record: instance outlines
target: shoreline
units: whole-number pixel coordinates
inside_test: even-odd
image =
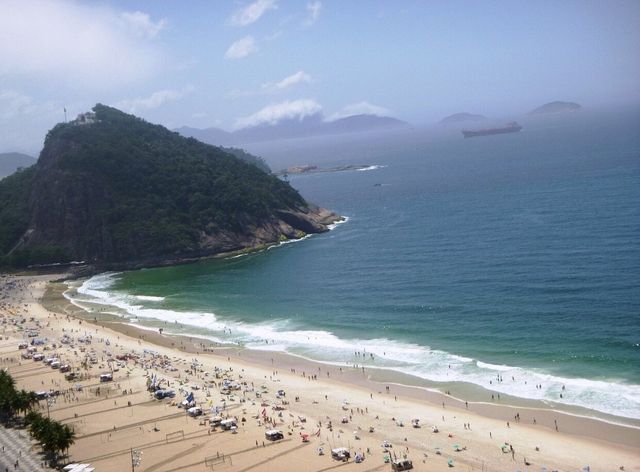
[[[555,429],[555,425],[570,424],[569,434],[600,440],[607,440],[630,446],[640,443],[640,420],[612,415],[573,405],[538,406],[539,401],[504,394],[500,403],[494,403],[478,400],[469,400],[467,409],[464,400],[458,393],[463,393],[470,388],[491,395],[490,391],[466,382],[452,381],[441,387],[433,386],[434,382],[387,368],[367,367],[364,374],[358,369],[315,360],[285,352],[255,349],[212,341],[203,336],[171,333],[160,334],[155,327],[141,327],[125,321],[115,315],[109,315],[113,319],[93,321],[90,314],[62,295],[67,287],[61,284],[55,289],[50,283],[45,293],[51,297],[48,309],[69,315],[67,308],[72,307],[80,319],[159,346],[175,348],[179,339],[181,351],[193,354],[210,353],[235,358],[267,368],[273,365],[311,372],[321,369],[333,376],[330,380],[369,390],[374,390],[381,394],[387,386],[393,386],[389,391],[417,400],[426,401],[433,405],[442,405],[463,408],[489,418],[505,421],[514,421],[514,414],[525,411],[527,415],[521,415],[519,423],[533,426],[544,427],[551,431]],[[202,344],[208,344],[208,351],[203,351]],[[561,407],[568,407],[577,411],[568,411]]]
[[[360,472],[371,472],[390,469],[383,456],[410,457],[416,471],[447,471],[452,463],[464,469],[509,472],[530,464],[537,470],[576,471],[587,465],[593,470],[640,470],[640,430],[559,413],[553,417],[560,425],[557,433],[536,409],[537,425],[528,423],[530,411],[519,407],[520,422],[512,420],[516,409],[470,402],[468,406],[442,394],[419,388],[379,382],[358,371],[313,363],[281,353],[208,346],[202,339],[168,335],[113,321],[92,321],[73,312],[78,309],[50,290],[55,275],[42,276],[0,276],[0,316],[2,332],[0,366],[16,377],[17,387],[34,390],[59,389],[61,394],[51,406],[51,417],[74,427],[77,437],[68,461],[88,463],[102,472],[120,472],[131,466],[130,449],[145,450],[140,472],[201,471],[203,466],[248,471],[278,470],[282,472],[324,471],[338,466]],[[17,343],[24,341],[28,329],[35,329],[51,343],[70,335],[72,344],[49,345],[51,352],[81,371],[81,379],[69,384],[58,370],[22,357]],[[224,416],[237,418],[237,434],[209,428],[207,412],[215,407]],[[153,375],[177,392],[175,400],[156,400],[145,386]],[[174,406],[191,390],[206,416],[192,418]],[[332,459],[328,450],[344,446],[352,452],[351,460],[342,464]],[[120,360],[118,369],[112,370],[113,382],[102,383],[97,378],[108,369],[111,355]],[[275,442],[265,441],[265,429],[282,429],[285,439]],[[242,391],[223,393],[222,379],[238,382]],[[409,420],[419,417],[422,427],[413,429]],[[353,459],[355,453],[367,458],[359,465]],[[88,345],[79,342],[88,336],[92,339]],[[89,356],[96,356],[95,362],[85,363]],[[302,434],[309,436],[309,442],[301,442]],[[42,400],[40,409],[47,412],[47,405]],[[286,397],[274,393],[284,389]],[[381,447],[388,440],[393,446]]]

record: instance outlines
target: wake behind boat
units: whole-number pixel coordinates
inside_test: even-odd
[[[496,128],[491,128],[475,130],[462,130],[462,134],[463,134],[465,138],[498,134],[511,133],[519,132],[523,127],[516,122],[509,122],[504,127]]]

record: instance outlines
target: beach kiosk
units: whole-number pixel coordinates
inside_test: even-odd
[[[229,419],[222,420],[220,423],[221,428],[224,430],[230,430],[235,427],[237,427],[236,421],[233,419],[229,418]]]
[[[411,460],[405,459],[395,459],[391,461],[392,469],[395,472],[401,471],[405,471],[413,469],[413,465]]]
[[[331,450],[331,455],[333,459],[343,461],[347,461],[350,457],[350,453],[348,449],[344,447],[339,447],[341,448],[335,448]]]
[[[265,431],[265,438],[271,441],[275,441],[280,440],[284,438],[284,435],[282,431],[273,429]]]

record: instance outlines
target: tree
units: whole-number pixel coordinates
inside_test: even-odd
[[[75,443],[75,433],[72,428],[57,421],[44,416],[38,412],[31,411],[25,416],[25,420],[28,425],[30,433],[40,444],[43,450],[47,455],[52,456],[54,461],[57,461],[59,456],[62,452],[68,453],[68,449]]]
[[[72,428],[67,425],[63,425],[56,422],[56,428],[54,432],[55,436],[54,441],[54,447],[56,453],[64,451],[68,456],[68,450],[70,446],[74,444],[76,435]]]
[[[36,392],[23,390],[16,391],[12,399],[12,406],[13,410],[24,414],[31,409],[33,405],[38,403]]]
[[[0,413],[4,419],[12,418],[16,412],[24,414],[24,422],[33,438],[37,440],[46,454],[53,456],[55,462],[60,452],[66,452],[75,441],[75,432],[68,426],[44,416],[31,408],[38,402],[36,393],[22,389],[18,391],[15,387],[15,381],[7,371],[1,369],[0,374]]]
[[[6,421],[13,417],[15,413],[15,407],[14,407],[16,395],[15,385],[15,381],[9,373],[5,370],[0,370],[0,418],[4,421]]]

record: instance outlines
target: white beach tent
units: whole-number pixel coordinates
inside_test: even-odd
[[[79,464],[74,468],[69,470],[69,472],[87,472],[87,469],[91,468],[90,465],[91,464]]]

